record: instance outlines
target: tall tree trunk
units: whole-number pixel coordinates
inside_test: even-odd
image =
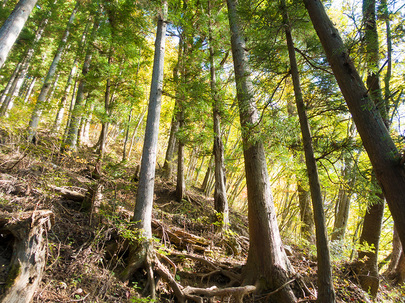
[[[366,248],[363,251],[361,246],[358,252],[357,273],[362,289],[368,292],[373,296],[376,296],[379,286],[378,263],[378,255],[379,243],[381,231],[384,212],[384,196],[380,193],[375,195],[377,199],[369,206],[364,217],[363,228],[360,238],[360,244]],[[374,175],[373,177],[372,183],[377,185]]]
[[[22,62],[18,63],[3,92],[0,98],[0,106],[1,104],[0,113],[0,117],[5,115],[6,112],[8,107],[7,97],[9,96],[12,86],[14,83],[16,78],[18,78],[18,74],[19,74],[21,69],[22,63],[20,63]]]
[[[54,123],[53,128],[55,132],[58,132],[60,128],[64,114],[66,102],[68,98],[70,90],[71,89],[76,72],[77,68],[77,59],[75,59],[75,60],[70,73],[68,77],[67,83],[64,90],[62,97],[58,105],[58,108],[56,116]]]
[[[163,8],[161,13],[158,17],[157,33],[156,34],[154,59],[150,94],[147,119],[144,142],[140,175],[133,220],[137,225],[146,239],[151,239],[152,235],[151,224],[155,174],[160,115],[163,80],[164,56],[165,46],[167,6],[166,0],[162,0]]]
[[[297,181],[298,202],[299,202],[301,225],[301,236],[305,239],[310,243],[315,243],[314,218],[311,205],[311,199],[310,193],[308,189],[304,188],[302,182],[304,181],[301,179]]]
[[[181,202],[185,195],[185,191],[186,185],[185,187],[184,165],[184,144],[183,140],[185,139],[180,138],[178,141],[177,165],[177,174],[176,191],[176,195],[177,201]],[[180,128],[181,130],[184,125],[184,112],[180,105],[177,121],[179,121],[179,130]]]
[[[37,79],[37,77],[33,77],[29,86],[25,95],[23,103],[27,103],[27,102],[30,97],[32,92]]]
[[[130,159],[133,148],[133,147],[135,140],[136,135],[138,130],[140,126],[143,121],[145,115],[147,111],[147,110],[146,106],[145,108],[139,116],[138,118],[138,122],[135,128],[131,137],[130,147],[129,148],[128,155],[128,159],[129,157]]]
[[[90,96],[87,96],[84,108],[85,108],[85,114],[82,120],[81,121],[81,125],[78,138],[78,141],[83,145],[89,146],[90,142],[90,137],[89,139],[90,131],[90,126],[92,118],[92,114],[94,109],[94,103],[90,102],[89,97]]]
[[[368,90],[364,85],[349,55],[337,30],[329,19],[321,2],[316,0],[304,0],[305,5],[322,44],[329,62],[345,99],[374,169],[377,179],[381,186],[392,215],[402,243],[405,243],[405,171],[402,158],[392,139],[376,106],[370,96]]]
[[[4,64],[11,49],[25,24],[29,16],[37,1],[38,0],[20,0],[10,15],[4,23],[0,30],[0,68],[2,68]]]
[[[75,151],[77,148],[78,135],[80,124],[82,117],[82,108],[84,104],[85,99],[86,87],[86,76],[90,69],[90,65],[92,57],[93,47],[92,43],[96,36],[99,24],[98,18],[95,19],[88,44],[82,70],[82,78],[80,79],[77,91],[76,100],[72,111],[70,120],[69,129],[67,132],[65,141],[62,147],[62,151],[66,150],[70,150]]]
[[[360,156],[360,151],[354,160],[351,154],[343,153],[343,163],[344,167],[342,171],[342,182],[339,189],[336,205],[335,218],[333,232],[331,237],[332,241],[343,240],[345,236],[347,224],[348,223],[351,197],[356,180],[356,172],[354,168],[356,167]],[[353,122],[349,128],[349,132],[348,137],[349,139],[353,138],[355,131]]]
[[[31,116],[28,129],[28,141],[30,142],[34,140],[43,109],[45,105],[45,101],[52,83],[55,73],[64,50],[70,33],[70,29],[73,23],[76,13],[79,8],[79,2],[77,2],[75,7],[72,12],[68,21],[66,28],[55,55],[43,84],[34,109]]]
[[[107,120],[108,121],[103,121],[102,125],[102,129],[100,137],[99,155],[99,159],[102,160],[104,156],[105,151],[109,125],[109,121]],[[111,81],[109,77],[107,80],[104,102],[105,110],[105,112],[108,120],[110,118],[110,114],[111,114],[110,110],[111,102],[110,96],[111,92]],[[111,56],[109,59],[109,64],[111,64]]]
[[[213,173],[214,157],[212,154],[208,163],[207,171],[206,171],[204,179],[202,184],[201,189],[205,194],[206,196],[207,194],[210,181],[209,183],[209,181],[211,178]]]
[[[177,139],[176,134],[177,133],[179,128],[179,124],[177,120],[176,107],[175,108],[172,119],[170,132],[166,154],[164,163],[163,168],[163,174],[164,178],[168,180],[172,177],[173,173],[173,169],[175,157],[176,143]]]
[[[152,238],[152,228],[151,224],[154,190],[155,175],[158,139],[162,92],[163,87],[164,65],[165,40],[167,24],[166,20],[168,8],[166,0],[162,0],[162,10],[158,16],[153,67],[147,119],[141,163],[141,167],[135,206],[133,220],[143,239],[138,245],[132,245],[130,249],[128,264],[121,274],[121,279],[127,281],[137,269],[143,266],[146,267],[151,293],[151,298],[155,300],[155,286],[151,261],[153,253]]]
[[[326,302],[331,303],[335,302],[335,294],[333,284],[332,274],[325,216],[323,208],[323,201],[318,173],[317,166],[314,154],[310,129],[302,94],[298,69],[293,41],[291,33],[291,28],[286,6],[285,1],[281,0],[281,7],[283,16],[283,20],[287,43],[292,77],[297,110],[299,118],[305,154],[305,158],[314,214],[316,237],[318,276],[317,280],[318,288],[318,295],[317,302]]]
[[[363,290],[370,292],[372,296],[376,296],[379,286],[378,263],[378,253],[382,222],[384,215],[384,196],[379,191],[380,189],[373,173],[371,184],[377,192],[371,194],[376,196],[376,201],[371,201],[364,218],[363,228],[360,240],[360,244],[375,248],[371,251],[362,251],[360,247],[358,254],[358,276]],[[376,0],[363,0],[363,22],[365,31],[364,36],[364,41],[366,49],[366,61],[368,73],[367,78],[367,84],[370,98],[374,103],[382,117],[387,130],[389,127],[388,108],[385,103],[382,96],[378,71],[379,67],[379,45],[376,18]]]
[[[215,168],[215,180],[214,203],[214,208],[220,215],[220,221],[222,229],[227,229],[229,222],[229,209],[226,190],[226,182],[224,154],[224,147],[222,139],[222,134],[220,120],[221,120],[220,113],[220,102],[217,89],[216,76],[216,71],[214,63],[214,50],[212,34],[211,13],[211,2],[208,0],[209,27],[209,43],[210,65],[210,84],[213,107],[214,146]]]
[[[67,99],[75,77],[76,76],[77,66],[79,59],[80,52],[82,52],[82,49],[85,43],[86,38],[88,30],[90,23],[87,23],[87,24],[81,38],[78,48],[76,56],[72,65],[71,71],[70,71],[62,97],[58,105],[58,109],[57,113],[53,127],[54,131],[58,132],[62,121],[65,109]]]
[[[393,232],[392,249],[389,266],[385,274],[389,276],[394,274],[396,268],[400,259],[400,257],[402,253],[402,246],[397,232],[395,228],[394,228]]]
[[[247,284],[255,283],[260,281],[259,289],[281,289],[269,299],[282,303],[296,302],[296,299],[289,285],[285,284],[294,272],[283,248],[276,218],[276,212],[271,192],[263,143],[260,140],[260,135],[254,127],[259,121],[259,116],[253,96],[253,89],[250,72],[247,60],[247,53],[244,39],[242,35],[240,20],[237,14],[237,2],[233,0],[227,0],[228,13],[231,35],[231,42],[234,65],[237,94],[242,132],[246,178],[248,194],[248,212],[250,243],[247,262],[243,274]]]
[[[7,99],[7,111],[13,107],[14,99],[19,96],[21,88],[26,78],[31,61],[38,43],[42,36],[42,35],[52,13],[52,9],[50,9],[40,23],[35,34],[34,40],[32,42],[30,46],[26,52],[24,59],[22,61],[21,69],[18,75],[14,80],[12,87],[9,92],[9,95]],[[53,5],[58,1],[54,0]]]
[[[133,109],[132,106],[129,114],[128,117],[127,125],[126,125],[124,141],[123,147],[123,151],[122,162],[125,162],[127,159],[127,146],[129,138],[129,133],[131,120],[132,120]]]

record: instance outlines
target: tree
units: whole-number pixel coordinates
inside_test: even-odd
[[[405,241],[405,172],[402,158],[392,139],[376,106],[371,98],[367,89],[361,79],[351,59],[337,30],[329,19],[321,2],[312,0],[303,0],[322,45],[347,104],[374,169],[378,181],[381,186],[392,215],[402,243]]]
[[[162,94],[165,41],[167,24],[167,0],[162,0],[162,9],[158,16],[157,28],[151,87],[150,91],[148,111],[142,156],[141,168],[134,212],[133,220],[142,237],[140,245],[131,249],[128,265],[121,275],[122,279],[126,280],[141,266],[146,263],[152,296],[155,292],[155,286],[153,282],[153,274],[150,262],[150,259],[153,249],[151,241],[152,237],[152,229],[151,225],[155,174],[158,136]]]
[[[80,3],[77,1],[68,21],[65,31],[61,40],[58,48],[56,52],[53,60],[50,66],[39,95],[34,109],[31,116],[28,129],[28,141],[32,143],[35,137],[36,137],[36,133],[45,102],[46,102],[46,98],[51,87],[53,79],[55,75],[57,67],[62,56],[64,50],[66,46],[67,40],[70,34],[70,29],[74,20],[76,14],[79,8]]]
[[[281,8],[290,62],[292,79],[293,83],[296,105],[300,123],[305,155],[305,159],[311,194],[316,232],[317,261],[318,267],[318,295],[317,302],[335,302],[335,297],[329,251],[327,232],[323,207],[323,201],[317,167],[312,144],[312,138],[301,89],[299,73],[295,53],[294,45],[291,32],[291,27],[286,7],[285,0],[281,0]]]
[[[247,60],[247,53],[241,27],[240,20],[237,14],[237,2],[233,0],[227,0],[229,24],[230,24],[232,52],[234,64],[236,86],[242,132],[246,179],[248,194],[248,212],[250,243],[247,262],[244,270],[245,284],[252,284],[262,280],[259,289],[276,289],[285,284],[293,271],[282,246],[281,239],[277,223],[275,209],[270,187],[263,144],[256,129],[259,118],[257,109],[253,97],[253,91],[250,72]],[[273,295],[276,302],[296,302],[289,284]]]
[[[92,43],[97,35],[97,31],[99,26],[99,19],[97,15],[94,21],[89,40],[87,43],[88,44],[84,61],[82,69],[82,77],[79,82],[74,106],[71,112],[71,116],[69,124],[66,128],[66,134],[64,142],[61,148],[62,151],[69,150],[73,151],[77,149],[77,143],[80,124],[82,116],[82,109],[85,101],[86,89],[86,85],[87,81],[86,76],[89,71],[93,53],[93,47]]]
[[[9,53],[16,40],[25,24],[29,16],[37,1],[38,0],[20,0],[8,18],[0,29],[0,68],[3,67]]]
[[[214,50],[212,33],[213,29],[212,18],[212,2],[209,0],[208,4],[209,26],[208,24],[209,39],[210,73],[210,82],[213,107],[213,119],[214,141],[215,172],[215,180],[214,203],[215,210],[220,214],[220,222],[223,229],[227,229],[227,225],[229,224],[229,210],[226,189],[226,181],[224,157],[224,147],[222,139],[221,120],[221,106],[218,93],[216,75],[216,69],[214,61],[215,52]]]

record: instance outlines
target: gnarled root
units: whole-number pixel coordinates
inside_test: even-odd
[[[127,267],[122,271],[120,275],[120,279],[124,281],[129,281],[130,278],[138,269],[143,268],[147,271],[147,286],[149,286],[150,294],[151,298],[155,300],[156,292],[156,287],[154,278],[153,267],[154,260],[156,259],[154,250],[153,245],[150,241],[143,241],[136,244],[132,244],[130,247],[128,263]]]

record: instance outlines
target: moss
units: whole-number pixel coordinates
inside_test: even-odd
[[[11,264],[11,267],[8,273],[7,279],[5,285],[5,289],[9,289],[14,283],[16,279],[20,274],[21,270],[21,266],[18,261],[13,264]]]

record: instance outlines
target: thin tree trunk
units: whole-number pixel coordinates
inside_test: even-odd
[[[58,105],[58,109],[53,128],[55,132],[58,132],[63,118],[66,102],[68,98],[69,93],[73,83],[73,79],[75,78],[77,69],[77,65],[79,60],[79,52],[81,52],[86,39],[87,34],[90,23],[87,23],[87,24],[84,31],[83,32],[79,45],[76,56],[73,63],[62,97]]]
[[[177,133],[179,128],[179,124],[176,118],[177,115],[175,111],[176,111],[176,106],[173,115],[171,125],[170,135],[169,137],[168,144],[166,152],[165,161],[163,167],[163,174],[164,178],[168,180],[172,178],[173,172],[173,165],[175,157],[176,141],[177,141],[176,134]]]
[[[319,37],[336,78],[345,99],[369,157],[374,169],[377,179],[381,186],[392,215],[402,243],[405,243],[405,170],[403,165],[401,164],[403,159],[393,141],[376,106],[370,96],[368,90],[364,85],[348,53],[338,32],[327,15],[321,2],[314,0],[303,0],[308,11],[315,29]]]
[[[261,280],[259,289],[281,289],[273,295],[269,299],[282,303],[296,302],[296,298],[287,282],[294,271],[285,253],[281,240],[276,218],[276,212],[271,192],[264,149],[256,128],[252,128],[259,122],[259,116],[253,96],[253,90],[250,72],[247,60],[247,53],[239,19],[237,12],[237,2],[233,0],[227,0],[229,21],[231,33],[231,42],[234,65],[237,94],[242,132],[246,178],[248,193],[248,212],[250,243],[247,262],[243,273],[246,284],[253,284]]]
[[[389,276],[393,274],[394,274],[396,268],[398,264],[402,251],[402,246],[397,232],[395,228],[394,227],[393,232],[392,249],[389,266],[385,274]]]
[[[211,94],[213,102],[213,121],[214,139],[215,175],[214,207],[220,215],[221,229],[227,229],[229,222],[229,209],[226,190],[226,177],[225,170],[224,149],[220,120],[221,120],[220,113],[220,102],[217,89],[216,71],[214,63],[214,51],[212,33],[212,29],[211,18],[209,20],[209,43],[210,65],[210,82]],[[208,0],[208,10],[209,18],[211,15],[211,2]]]
[[[33,77],[33,78],[29,86],[23,101],[24,104],[27,103],[27,102],[30,97],[36,82],[37,78],[38,77]]]
[[[184,144],[183,139],[179,139],[178,142],[177,164],[177,174],[176,191],[176,195],[177,201],[181,202],[185,195],[185,191],[186,185],[185,187],[184,165]],[[180,128],[181,130],[184,125],[184,112],[182,108],[180,107],[178,115],[177,121],[179,121],[179,130]]]
[[[72,115],[75,103],[76,97],[76,93],[78,81],[78,79],[76,78],[73,89],[72,96],[70,102],[69,110],[64,133],[62,138],[62,142],[64,142],[66,140],[67,136],[70,126]],[[62,150],[63,149],[66,147],[62,146]]]
[[[127,126],[126,126],[124,142],[123,153],[122,162],[125,162],[127,159],[127,146],[129,138],[129,133],[130,125],[132,118],[133,109],[132,107],[128,116]]]
[[[102,125],[102,129],[100,137],[99,158],[101,160],[102,160],[105,152],[106,146],[107,137],[108,133],[109,121],[103,121]],[[109,119],[111,113],[110,112],[110,106],[111,102],[110,98],[111,90],[111,82],[110,78],[107,79],[106,88],[104,101],[106,116],[107,114],[107,119]],[[111,55],[109,59],[109,64],[111,64]]]
[[[130,147],[128,153],[128,158],[130,158],[133,148],[134,143],[135,141],[135,137],[140,126],[142,122],[147,111],[147,110],[146,106],[145,108],[142,112],[139,117],[138,122],[135,128],[131,137]]]
[[[84,119],[81,120],[81,128],[80,132],[79,141],[82,145],[86,145],[87,147],[90,143],[90,137],[89,139],[90,130],[90,126],[92,118],[92,113],[94,109],[94,103],[91,103],[90,106],[88,105],[89,101],[89,97],[86,98],[86,103],[85,108],[91,107],[90,108],[86,110],[86,114],[84,118]]]
[[[68,98],[70,90],[72,86],[74,77],[76,73],[77,67],[76,68],[77,63],[77,59],[75,59],[75,60],[70,73],[68,77],[67,83],[64,90],[61,100],[58,105],[58,109],[53,128],[55,132],[58,132],[60,128],[64,114],[66,102]]]
[[[207,170],[202,184],[201,189],[205,194],[209,185],[209,181],[213,173],[214,157],[213,155],[212,155],[209,160]]]
[[[29,16],[37,1],[38,0],[20,0],[10,15],[4,23],[0,30],[0,68],[2,68],[4,64],[11,49],[25,24]]]
[[[22,63],[20,62],[16,67],[5,88],[0,98],[0,106],[1,104],[0,113],[0,117],[5,115],[6,112],[8,107],[7,97],[9,96],[11,90],[16,78],[17,78],[19,73],[21,69]]]
[[[314,234],[315,236],[314,227],[314,216],[312,211],[311,202],[311,196],[309,191],[302,186],[302,180],[297,180],[297,187],[299,206],[300,210],[301,226],[301,237],[305,239],[310,243],[315,243]]]
[[[24,59],[22,61],[21,71],[19,73],[18,77],[16,77],[10,90],[7,102],[8,104],[7,110],[10,110],[13,106],[15,98],[19,96],[21,88],[25,80],[36,47],[38,43],[42,36],[42,35],[52,13],[52,9],[50,9],[39,25],[35,34],[34,40],[29,48],[26,52]],[[53,4],[56,4],[57,0],[55,0]]]
[[[343,240],[345,236],[347,224],[348,223],[350,206],[351,201],[351,197],[356,180],[356,172],[354,169],[357,165],[360,155],[360,151],[357,155],[355,161],[350,153],[348,156],[345,152],[343,161],[344,167],[342,173],[342,183],[339,189],[336,205],[335,218],[333,232],[331,238],[332,241]],[[349,128],[349,133],[348,138],[350,139],[354,137],[355,128],[353,122]]]
[[[84,97],[86,92],[86,76],[89,71],[92,57],[93,47],[92,43],[96,36],[99,24],[98,18],[95,18],[91,34],[90,40],[87,47],[86,54],[82,70],[82,77],[79,82],[76,99],[72,112],[68,131],[66,137],[65,141],[62,147],[62,151],[66,150],[65,149],[74,151],[77,149],[78,133],[82,116],[82,109],[85,99]]]
[[[335,294],[333,284],[332,273],[329,249],[327,232],[325,220],[325,214],[323,208],[323,201],[317,167],[312,144],[312,138],[302,94],[299,75],[294,46],[291,33],[291,27],[287,12],[285,1],[281,0],[281,5],[283,20],[287,43],[291,70],[291,74],[293,82],[295,98],[302,136],[305,155],[305,159],[307,170],[314,214],[316,237],[318,275],[317,279],[318,289],[318,293],[317,302],[326,302],[331,303],[335,302]]]
[[[179,129],[178,112],[180,99],[179,90],[180,89],[176,89],[175,103],[171,125],[170,135],[166,152],[165,161],[163,167],[163,175],[165,179],[170,180],[173,174],[174,166],[175,152],[178,141],[177,136],[176,136]],[[179,74],[179,69],[182,65],[183,55],[183,42],[184,41],[180,40],[178,50],[178,56],[177,63],[173,70],[173,75],[174,83],[178,86],[180,85]]]
[[[76,5],[71,14],[64,33],[50,67],[39,95],[37,99],[37,102],[33,111],[31,117],[29,124],[28,133],[28,141],[31,142],[34,140],[43,109],[45,105],[45,101],[52,83],[58,65],[67,42],[68,37],[70,33],[70,29],[73,23],[76,13],[79,8],[79,2],[77,2]]]

